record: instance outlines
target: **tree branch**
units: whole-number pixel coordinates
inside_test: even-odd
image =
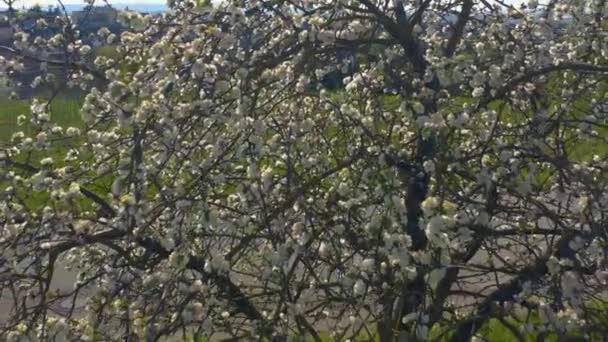
[[[472,9],[474,4],[472,0],[464,0],[461,11],[459,14],[454,30],[448,41],[446,45],[445,52],[446,57],[452,57],[460,41],[467,23],[468,23]]]

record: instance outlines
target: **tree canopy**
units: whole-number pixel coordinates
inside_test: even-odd
[[[86,89],[80,127],[62,127],[50,116],[54,98],[34,99],[24,129],[2,143],[0,178],[0,291],[12,304],[8,318],[0,326],[0,337],[8,339],[124,341],[158,340],[177,335],[268,340],[304,337],[319,341],[329,335],[338,341],[376,336],[380,341],[427,340],[467,341],[476,338],[490,321],[500,321],[517,339],[578,332],[589,337],[607,334],[608,123],[607,118],[608,38],[605,0],[582,2],[556,0],[514,8],[500,1],[454,0],[232,0],[216,4],[176,1],[161,16],[122,11],[119,20],[131,29],[118,35],[102,28],[96,38],[116,48],[112,56],[96,56],[66,16],[63,32],[47,39],[17,32],[11,58],[0,59],[0,71],[9,76],[32,60],[69,69],[63,78],[40,76],[57,94],[70,86]],[[78,272],[77,282],[68,291],[51,285],[63,266]],[[61,59],[47,59],[45,51],[64,51]],[[56,308],[67,301],[66,311]]]

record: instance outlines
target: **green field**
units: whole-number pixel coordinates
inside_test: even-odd
[[[18,131],[23,131],[27,134],[32,132],[27,120],[31,118],[30,109],[30,105],[31,101],[27,100],[11,100],[5,97],[0,99],[0,142],[5,142],[9,140],[12,134]],[[82,121],[79,112],[82,100],[66,98],[60,98],[52,101],[51,106],[51,121],[64,127],[74,126],[75,127],[82,127]],[[21,126],[18,125],[18,116],[25,115],[27,119],[25,123]]]

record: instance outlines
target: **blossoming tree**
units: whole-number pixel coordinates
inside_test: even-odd
[[[11,14],[15,12],[16,11],[14,7],[15,7],[14,5],[16,4],[17,0],[2,0],[3,6],[4,4],[7,8],[8,15],[9,14]]]
[[[87,90],[80,127],[61,127],[50,116],[53,100],[34,100],[23,131],[4,141],[1,152],[0,285],[3,300],[13,303],[0,328],[1,339],[69,340],[158,340],[177,335],[269,340],[303,337],[321,339],[378,338],[382,341],[442,339],[461,342],[473,339],[491,322],[499,322],[519,340],[530,334],[565,337],[573,329],[589,336],[605,334],[608,204],[606,91],[608,86],[606,1],[579,2],[556,0],[514,8],[492,0],[232,0],[211,7],[177,0],[171,11],[155,17],[126,11],[120,18],[131,30],[118,35],[100,29],[97,38],[116,48],[116,57],[95,57],[68,19],[61,19],[65,32],[49,39],[17,33],[13,59],[2,59],[0,69],[8,76],[27,58],[71,69],[58,88],[76,86]],[[53,286],[61,267],[78,273],[72,288],[59,290]],[[65,58],[47,61],[43,51],[63,49]],[[342,86],[327,87],[329,78],[341,80]]]

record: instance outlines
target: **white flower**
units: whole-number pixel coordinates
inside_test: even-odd
[[[364,296],[367,291],[367,287],[365,283],[362,279],[358,279],[353,286],[353,292],[355,296]]]
[[[439,205],[439,201],[436,197],[430,196],[432,197],[428,197],[421,203],[421,207],[425,214],[428,215],[432,214],[434,211]]]
[[[435,290],[440,281],[444,278],[446,272],[446,268],[439,268],[432,270],[427,277],[427,282],[431,289]]]
[[[110,34],[112,32],[106,27],[101,27],[97,32],[98,35],[102,37],[104,37]]]
[[[433,173],[435,170],[435,165],[433,161],[432,160],[428,160],[424,162],[423,165],[424,168],[427,173]]]
[[[16,142],[24,139],[25,137],[25,133],[21,131],[14,133],[13,134],[11,138],[11,141]]]
[[[121,204],[125,205],[126,206],[132,206],[136,204],[136,202],[135,197],[131,194],[130,193],[122,196],[120,199]]]
[[[75,127],[69,127],[68,129],[67,127],[66,133],[68,136],[73,137],[80,135],[81,130]]]
[[[559,261],[555,256],[551,256],[546,263],[546,265],[550,274],[553,275],[553,276],[558,274],[560,270],[560,265]]]
[[[192,64],[191,68],[191,72],[194,78],[200,78],[204,76],[205,72],[205,68],[204,63],[202,59],[198,59]]]
[[[309,31],[304,30],[299,33],[298,38],[301,43],[308,41],[309,37]]]
[[[350,189],[347,183],[343,182],[341,182],[338,187],[337,192],[342,196],[347,196],[349,192]]]
[[[401,320],[403,324],[407,324],[417,319],[418,315],[418,313],[416,312],[412,312],[402,318],[402,320]]]
[[[222,94],[226,92],[230,89],[231,86],[229,82],[225,80],[220,80],[216,82],[215,87],[216,94]]]
[[[330,256],[331,254],[331,249],[329,245],[325,242],[321,242],[321,243],[318,250],[320,256],[324,258],[326,258]]]
[[[192,292],[201,293],[205,291],[206,291],[207,288],[205,284],[199,279],[198,279],[194,281],[191,286],[191,290]]]
[[[373,270],[375,265],[375,260],[372,258],[365,258],[360,264],[360,268],[362,271],[369,272]]]
[[[17,125],[20,126],[24,124],[27,118],[25,115],[19,115],[17,118]]]
[[[111,186],[111,192],[113,196],[118,197],[122,193],[123,187],[123,182],[121,178],[117,177],[118,178],[115,178]]]
[[[529,82],[524,85],[524,90],[528,93],[532,93],[536,88],[536,86],[532,83]]]
[[[445,225],[444,219],[440,216],[433,216],[428,222],[426,226],[426,229],[427,235],[434,235],[442,233],[444,229]]]
[[[305,226],[303,222],[297,222],[292,225],[291,231],[294,236],[299,236],[304,232],[305,228]]]
[[[576,209],[579,213],[581,213],[587,209],[589,205],[589,197],[585,196],[582,196],[578,199]]]
[[[40,132],[36,137],[38,143],[42,144],[46,142],[47,136],[46,132]]]
[[[88,55],[91,51],[92,50],[90,46],[88,45],[84,45],[80,47],[80,53],[83,55]]]
[[[84,220],[79,220],[75,222],[73,226],[75,232],[79,234],[85,233],[90,229],[91,225],[92,224],[88,221]]]
[[[308,86],[310,82],[310,80],[307,76],[303,75],[301,76],[300,76],[297,83],[296,84],[296,91],[302,93],[300,92],[304,92]]]
[[[483,96],[484,92],[484,88],[482,87],[477,87],[473,89],[472,95],[473,97],[478,98],[482,96]]]
[[[109,45],[113,44],[117,38],[117,35],[113,33],[112,33],[108,35],[106,39],[106,43]]]
[[[502,71],[500,67],[496,65],[492,65],[490,68],[490,72],[489,73],[490,77],[490,81],[493,86],[499,86],[502,81]]]
[[[176,251],[174,251],[170,254],[169,258],[169,262],[171,266],[175,268],[180,269],[184,268],[188,262],[188,256],[183,254]]]
[[[40,165],[43,166],[43,167],[52,165],[54,161],[53,162],[53,158],[49,157],[47,157],[40,160]]]

